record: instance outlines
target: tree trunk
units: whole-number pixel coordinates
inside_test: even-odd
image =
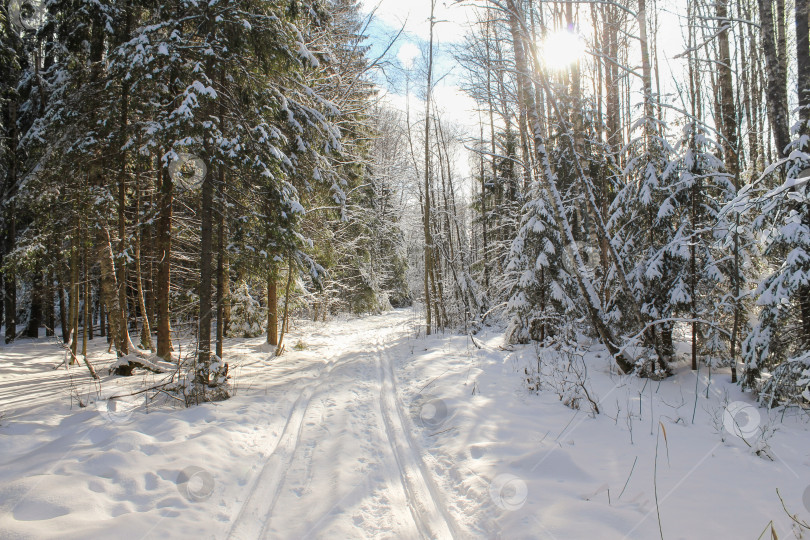
[[[618,22],[616,13],[612,6],[605,6],[606,14],[604,26],[605,39],[607,43],[607,58],[605,63],[606,81],[606,125],[608,146],[614,155],[618,165],[618,152],[622,146],[621,116],[620,93],[618,67]]]
[[[219,209],[217,249],[217,269],[216,273],[217,289],[216,320],[217,320],[216,331],[216,354],[219,358],[223,358],[223,346],[226,333],[225,304],[229,296],[229,286],[227,280],[227,255],[225,247],[226,223],[226,216],[227,206],[225,203],[225,192],[224,169],[219,166],[219,199],[218,203]]]
[[[210,381],[210,365],[212,309],[212,279],[213,275],[212,258],[213,224],[213,205],[214,183],[210,175],[206,175],[202,182],[201,213],[201,232],[199,304],[198,356],[197,361],[197,383],[207,385]]]
[[[171,361],[172,346],[170,332],[170,314],[169,309],[170,287],[171,243],[172,209],[173,188],[172,181],[166,167],[161,167],[160,172],[159,210],[160,214],[157,224],[156,239],[157,247],[158,269],[156,289],[157,311],[157,355],[167,361]]]
[[[729,42],[729,29],[731,25],[728,12],[727,0],[716,0],[716,14],[719,26],[723,29],[718,35],[719,52],[718,73],[718,82],[720,89],[719,95],[721,107],[723,138],[722,145],[726,170],[733,178],[736,186],[739,172],[738,159],[737,120],[733,89],[732,69]]]
[[[52,272],[49,268],[45,274],[46,285],[44,289],[46,317],[45,316],[46,334],[47,337],[55,336],[55,315],[54,284]]]
[[[151,326],[149,318],[150,314],[146,304],[143,282],[142,265],[142,251],[141,247],[143,234],[139,227],[135,232],[135,270],[136,276],[137,296],[142,322],[140,341],[141,347],[154,352],[154,347],[151,336]],[[140,214],[140,192],[137,186],[139,178],[136,178],[136,190],[135,194],[136,214],[136,219]]]
[[[101,299],[101,292],[100,281],[98,286],[99,304],[99,333],[101,337],[108,337],[107,326],[108,326],[106,318],[105,309],[103,302]],[[107,341],[109,342],[109,338]]]
[[[486,201],[486,185],[484,161],[483,152],[480,154],[480,196],[482,231],[482,247],[481,252],[483,264],[484,280],[484,291],[489,296],[490,284],[490,275],[488,255],[489,248],[488,243],[488,219]],[[481,150],[483,151],[484,139],[483,138],[483,123],[480,123],[481,129]]]
[[[230,261],[227,253],[225,253],[223,263],[223,322],[222,327],[223,333],[223,337],[229,337],[229,333],[231,317],[232,298],[230,292]]]
[[[10,150],[8,154],[9,160],[6,176],[7,180],[3,187],[3,201],[6,213],[4,223],[6,230],[3,239],[3,253],[9,256],[14,250],[16,239],[16,226],[15,203],[12,198],[17,187],[18,177],[18,158],[19,154],[16,150],[18,143],[17,120],[17,100],[13,98],[7,101],[6,108],[7,133],[8,139],[7,143]],[[14,272],[12,270],[3,273],[4,300],[3,304],[5,324],[5,343],[10,343],[16,338],[17,312],[16,277]]]
[[[799,114],[800,125],[799,134],[803,136],[810,135],[810,31],[808,27],[810,23],[810,0],[795,0],[795,16],[797,51],[798,92]],[[798,295],[801,311],[804,342],[804,350],[810,350],[810,284],[799,287]],[[810,227],[810,211],[806,202],[801,208],[803,224]],[[810,149],[806,146],[802,149],[806,152]]]
[[[284,351],[284,338],[288,330],[289,302],[290,298],[291,286],[294,270],[294,263],[292,255],[291,253],[289,257],[288,273],[285,290],[284,312],[283,317],[282,326],[275,353],[279,357]]]
[[[797,66],[798,96],[800,127],[800,134],[810,134],[810,31],[808,27],[810,23],[810,0],[795,0],[795,17],[797,52]]]
[[[16,338],[16,323],[17,319],[16,314],[17,309],[16,294],[16,277],[12,270],[4,273],[3,278],[4,289],[5,335],[5,343],[10,343]],[[7,254],[13,251],[16,238],[16,225],[14,213],[14,204],[10,203],[7,209],[6,221],[7,227],[6,233],[4,236],[4,252]]]
[[[42,322],[42,274],[35,267],[32,277],[32,282],[31,299],[28,322],[26,330],[26,337],[33,338],[38,338],[39,334],[39,329]]]
[[[71,364],[76,363],[78,348],[78,305],[79,301],[78,268],[79,264],[78,253],[78,238],[80,234],[80,229],[77,218],[77,222],[74,234],[71,240],[70,269],[70,299],[69,318],[70,336]]]
[[[267,276],[267,310],[268,314],[267,329],[267,343],[278,346],[278,318],[277,309],[278,305],[277,296],[277,270],[275,261],[270,260]]]
[[[730,350],[731,360],[731,383],[737,383],[737,343],[740,330],[741,318],[741,309],[739,300],[740,292],[740,264],[739,241],[739,235],[737,230],[740,226],[738,214],[735,218],[734,249],[734,264],[735,278],[733,283],[734,305],[734,316],[732,330]]]
[[[109,331],[111,340],[119,357],[128,354],[128,331],[119,302],[119,298],[115,276],[114,256],[109,232],[104,225],[97,227],[96,236],[96,243],[97,257],[100,265],[101,277],[101,296],[104,303],[109,321]]]
[[[758,0],[761,28],[762,47],[765,60],[765,70],[767,74],[767,80],[766,99],[769,119],[776,146],[777,157],[781,158],[785,157],[785,150],[789,142],[786,78],[782,71],[783,59],[780,60],[775,39],[773,0]],[[782,11],[784,11],[784,0],[776,0],[776,4],[781,4]]]
[[[637,16],[639,27],[640,44],[642,65],[642,77],[644,100],[645,124],[645,133],[648,145],[655,130],[651,124],[654,114],[652,91],[652,83],[651,68],[649,56],[646,13],[646,0],[638,0],[639,10]]]
[[[430,196],[430,108],[432,88],[433,38],[435,0],[431,0],[431,9],[429,23],[429,38],[425,109],[424,171],[424,191],[423,224],[425,245],[424,249],[425,267],[424,282],[426,313],[426,335],[430,335],[432,326],[431,315],[431,300],[430,281],[433,276],[433,262],[432,257],[433,245],[430,213],[431,209]]]
[[[755,65],[753,59],[749,60],[749,56],[746,52],[746,45],[745,32],[740,30],[739,37],[739,55],[741,68],[742,94],[742,99],[747,126],[749,151],[749,166],[752,171],[758,171],[758,150],[756,130],[755,109],[754,101],[756,94],[755,89],[755,83],[756,77],[749,74],[749,65]],[[738,4],[738,16],[741,20],[748,16],[747,11],[743,13],[742,2]],[[737,162],[739,171],[740,163],[739,151]]]
[[[82,257],[83,261],[84,274],[84,278],[82,286],[83,290],[83,311],[82,315],[83,321],[82,327],[83,331],[82,336],[82,355],[86,360],[87,356],[87,352],[88,332],[91,327],[89,306],[90,304],[90,283],[89,272],[90,268],[88,262],[87,249],[86,244],[83,247]]]
[[[127,294],[127,279],[126,258],[124,254],[126,250],[126,218],[125,214],[126,202],[125,171],[122,172],[118,187],[118,233],[119,239],[117,256],[114,257],[116,273],[116,280],[119,304],[121,311],[120,317],[126,328],[128,323]],[[126,123],[126,109],[125,107],[124,118]],[[125,154],[122,158],[126,158]]]
[[[698,369],[697,352],[697,324],[695,320],[697,316],[697,293],[696,244],[697,240],[694,236],[697,229],[697,181],[695,179],[689,192],[690,204],[690,233],[692,237],[689,243],[689,265],[691,308],[692,321],[691,326],[691,368],[694,372]],[[696,38],[692,31],[694,20],[693,11],[690,10],[688,17],[689,33],[688,53],[689,97],[691,109],[691,131],[689,137],[689,149],[692,155],[692,163],[691,172],[694,178],[698,177],[697,162],[698,111],[702,106],[698,90],[700,82],[697,68],[692,51]],[[724,24],[721,19],[720,24]]]
[[[68,319],[67,304],[65,296],[65,292],[60,265],[61,265],[61,258],[57,264],[55,271],[57,281],[59,305],[60,316],[61,334],[63,343],[65,344],[69,343],[70,331]]]

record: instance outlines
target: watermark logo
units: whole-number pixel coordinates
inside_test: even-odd
[[[9,21],[13,30],[19,34],[25,31],[37,32],[45,23],[46,8],[45,0],[10,0],[8,6]]]
[[[204,161],[196,155],[187,153],[177,153],[175,158],[169,165],[169,173],[173,181],[185,188],[191,190],[198,189],[202,184],[205,178],[207,171],[207,167]]]
[[[807,511],[810,512],[810,485],[808,485],[804,491],[803,493],[802,500],[804,506]]]
[[[490,496],[495,505],[502,509],[509,511],[514,511],[519,509],[525,504],[528,494],[528,489],[526,483],[520,478],[511,474],[500,474],[491,483],[489,489]]]
[[[123,424],[129,422],[137,406],[136,404],[120,400],[109,399],[105,400],[96,401],[95,404],[97,410],[106,421],[115,424]]]
[[[410,411],[412,416],[417,424],[425,429],[434,430],[440,427],[446,421],[449,416],[448,407],[442,399],[432,395],[419,395],[411,402]]]
[[[204,501],[211,497],[214,490],[215,482],[213,476],[209,472],[202,468],[197,466],[189,466],[182,470],[178,475],[176,482],[177,488],[179,493],[190,502],[199,502]]]
[[[756,407],[748,403],[736,401],[729,404],[725,409],[723,415],[723,420],[724,428],[730,433],[735,436],[746,439],[758,433],[761,420],[760,414]]]

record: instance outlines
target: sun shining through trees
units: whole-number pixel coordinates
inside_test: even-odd
[[[570,29],[560,29],[553,32],[549,33],[540,45],[543,59],[548,68],[556,70],[564,69],[574,64],[585,54],[586,48],[586,43],[584,39],[581,35]]]

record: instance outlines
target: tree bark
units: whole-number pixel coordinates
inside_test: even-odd
[[[789,143],[788,118],[786,80],[782,67],[784,62],[779,56],[775,39],[776,33],[774,26],[773,0],[758,0],[758,4],[761,24],[761,38],[767,76],[766,100],[769,120],[776,146],[776,153],[779,158],[785,157],[785,150]],[[780,3],[782,11],[784,11],[784,0],[776,0],[778,12]],[[784,50],[781,44],[783,38],[779,37],[780,49]]]
[[[170,314],[169,310],[170,288],[171,242],[172,208],[173,188],[172,181],[166,167],[161,167],[160,172],[159,208],[160,214],[157,224],[156,239],[157,247],[158,269],[156,289],[157,311],[157,355],[166,360],[171,361],[172,346],[170,332]]]
[[[795,14],[797,61],[798,99],[799,108],[800,134],[810,134],[810,32],[808,28],[810,24],[810,0],[795,0]]]
[[[57,283],[59,304],[60,317],[61,335],[63,343],[67,344],[69,341],[70,332],[68,320],[67,304],[65,296],[65,291],[63,282],[61,268],[58,266],[62,263],[60,259],[55,270]]]
[[[101,298],[101,291],[100,280],[99,282],[98,288],[99,294],[99,332],[101,337],[106,337],[109,343],[109,339],[107,330],[108,324],[104,304]]]
[[[55,336],[55,328],[56,322],[55,318],[54,283],[52,271],[49,268],[45,273],[45,278],[46,282],[44,290],[45,298],[45,302],[46,318],[45,316],[46,334],[47,337]]]
[[[137,293],[138,303],[142,321],[140,340],[141,347],[154,352],[154,346],[152,342],[151,334],[150,313],[146,303],[143,284],[142,255],[142,249],[141,247],[143,234],[141,228],[135,230],[135,266]],[[136,210],[135,214],[137,220],[140,215],[140,192],[137,186],[139,178],[136,178],[136,187],[135,198]]]
[[[754,59],[750,59],[746,51],[746,33],[743,31],[739,31],[739,52],[738,57],[740,58],[742,90],[743,94],[742,99],[747,126],[749,151],[749,166],[752,171],[758,171],[758,162],[757,125],[755,117],[755,108],[754,101],[756,94],[755,85],[756,77],[749,73],[749,62],[751,66],[755,65]],[[749,16],[747,9],[743,12],[742,2],[738,4],[738,18],[743,19]],[[740,156],[738,151],[738,170],[740,165]],[[748,33],[752,32],[749,28]]]
[[[4,295],[5,343],[11,343],[16,337],[17,312],[16,291],[16,277],[13,271],[8,271],[3,274]],[[16,238],[16,222],[14,214],[14,203],[10,203],[7,212],[6,220],[7,228],[4,238],[4,252],[7,254],[13,251]]]
[[[284,351],[284,338],[288,330],[289,303],[294,269],[294,263],[292,254],[289,255],[288,273],[285,290],[285,294],[284,309],[282,325],[277,347],[275,353],[279,357]]]
[[[114,259],[116,262],[116,282],[118,290],[119,304],[121,311],[121,320],[123,320],[126,328],[128,320],[127,297],[127,271],[125,262],[126,258],[124,254],[126,250],[126,218],[125,214],[126,204],[125,169],[121,171],[121,176],[118,186],[118,234],[119,238],[117,255]],[[126,105],[124,111],[124,128],[126,128]],[[126,160],[126,153],[121,158]]]
[[[199,383],[207,385],[210,379],[210,367],[212,308],[212,279],[213,275],[212,260],[214,183],[210,175],[206,175],[202,184],[201,219],[200,279],[199,290],[199,316],[197,374]]]
[[[656,131],[651,123],[654,117],[654,113],[652,93],[652,83],[651,68],[649,56],[646,11],[646,0],[638,0],[638,12],[637,17],[639,28],[642,68],[642,77],[644,100],[644,108],[645,118],[644,129],[647,145],[650,145],[652,136]]]
[[[810,135],[810,31],[808,27],[810,23],[810,0],[795,0],[795,24],[796,28],[798,87],[799,118],[800,122],[799,134],[803,136]],[[805,351],[810,349],[810,285],[804,285],[799,288],[798,294],[801,311]],[[810,211],[806,202],[800,209],[803,222],[806,226],[810,226]],[[810,149],[806,146],[802,149],[806,152]]]
[[[42,274],[35,268],[32,277],[32,281],[31,300],[29,314],[29,318],[26,330],[26,337],[33,338],[38,338],[39,334],[39,329],[42,322]]]
[[[615,9],[611,6],[605,6],[604,38],[607,43],[607,58],[605,62],[606,84],[606,118],[607,142],[618,166],[619,158],[618,153],[623,145],[621,122],[621,113],[618,65],[618,17]]]
[[[70,335],[71,364],[76,362],[78,348],[78,305],[79,301],[78,296],[79,289],[78,282],[78,267],[79,263],[78,256],[78,239],[80,231],[77,218],[77,222],[74,234],[71,240],[70,269],[70,298],[69,319]]]
[[[82,355],[86,360],[87,356],[87,351],[88,333],[91,328],[89,307],[90,303],[90,293],[89,295],[90,285],[89,273],[90,268],[88,262],[87,249],[86,244],[83,247],[82,254],[84,273],[84,278],[82,286],[83,290],[83,310],[82,314],[83,322],[82,327],[83,331],[82,336]]]
[[[720,89],[719,97],[721,106],[723,138],[722,145],[726,170],[731,175],[736,186],[738,182],[739,167],[736,110],[734,98],[731,60],[729,42],[729,30],[731,25],[728,12],[727,0],[716,0],[716,14],[720,27],[725,29],[718,34],[719,61],[718,66],[718,82]]]
[[[277,310],[278,306],[277,293],[277,269],[275,261],[270,260],[267,276],[267,310],[268,314],[267,329],[267,344],[278,346],[278,317]]]
[[[430,335],[432,330],[431,309],[431,298],[430,281],[433,277],[433,244],[431,228],[430,177],[430,108],[432,88],[433,48],[433,35],[435,0],[431,0],[431,7],[429,23],[429,39],[425,107],[425,130],[424,153],[424,194],[423,221],[425,246],[424,248],[425,268],[424,283],[426,310],[426,335]]]
[[[217,241],[217,265],[216,274],[217,292],[216,315],[216,354],[219,358],[223,358],[223,346],[226,333],[225,304],[229,296],[229,285],[227,279],[227,257],[225,240],[226,232],[226,218],[227,206],[225,202],[225,176],[223,167],[218,167],[219,180],[218,185],[218,212],[219,210]]]
[[[96,229],[96,243],[97,257],[100,264],[101,276],[101,290],[102,300],[105,305],[109,323],[110,338],[119,357],[128,354],[128,331],[119,302],[119,298],[115,276],[114,256],[109,232],[105,226],[101,225]]]

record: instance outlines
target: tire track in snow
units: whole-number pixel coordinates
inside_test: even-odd
[[[405,427],[402,414],[402,406],[397,394],[391,359],[385,354],[386,346],[378,334],[376,339],[375,348],[380,384],[380,407],[388,440],[399,468],[400,478],[407,497],[411,513],[422,536],[428,538],[462,538],[454,521],[447,511],[437,488],[432,481],[432,476],[424,464],[418,451],[418,446],[414,443]]]

